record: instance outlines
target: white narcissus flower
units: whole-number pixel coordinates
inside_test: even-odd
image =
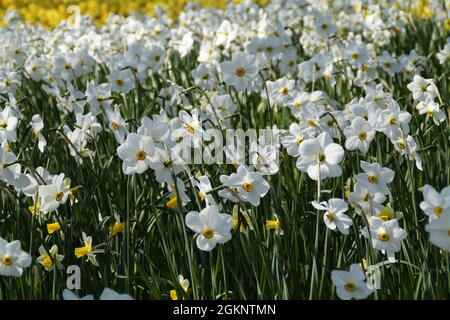
[[[333,143],[331,136],[327,133],[321,133],[318,137],[305,140],[300,145],[300,156],[298,159],[296,164],[297,168],[303,172],[307,172],[309,177],[314,180],[322,180],[329,177],[337,177],[342,174],[342,170],[339,165],[344,156],[344,150],[339,144]]]
[[[223,76],[223,78],[226,84],[235,87],[237,91],[245,91],[249,86],[252,82],[256,80],[259,72],[258,67],[255,56],[246,54],[242,52],[239,52],[232,61],[226,61],[221,63],[220,66]]]
[[[381,204],[386,200],[386,196],[383,194],[378,192],[376,193],[370,193],[368,189],[363,186],[359,183],[354,184],[354,190],[350,193],[348,197],[348,201],[353,204],[356,212],[360,215],[362,214],[361,210],[367,215],[373,215],[377,210],[381,208]]]
[[[264,197],[270,188],[269,184],[264,178],[261,173],[249,171],[246,165],[240,165],[238,168],[236,173],[231,174],[226,184],[228,187],[235,188],[241,200],[248,202],[257,207],[260,203],[260,198]]]
[[[51,183],[47,185],[41,185],[39,188],[40,206],[40,210],[44,213],[52,212],[58,208],[62,204],[66,202],[70,192],[65,183],[65,176],[63,172],[57,176],[54,176]]]
[[[35,138],[38,142],[38,149],[39,149],[41,153],[43,153],[47,144],[46,138],[42,135],[41,131],[43,130],[44,126],[43,120],[39,114],[37,114],[32,117],[32,122],[29,124],[32,126],[34,139]]]
[[[362,185],[363,187],[367,188],[369,192],[373,193],[377,193],[388,194],[389,192],[387,185],[389,183],[393,180],[395,173],[394,171],[388,168],[382,167],[380,164],[376,163],[371,164],[361,160],[361,167],[364,171],[364,173],[360,173],[355,177],[356,181]]]
[[[9,107],[7,107],[4,109],[0,108],[0,142],[6,141],[9,142],[14,142],[17,140],[16,127],[17,129],[18,120],[13,109]]]
[[[351,125],[346,127],[344,130],[344,134],[346,137],[345,146],[348,150],[352,150],[359,149],[363,153],[367,153],[370,143],[375,136],[375,132],[369,122],[367,122],[364,118],[360,117],[355,117],[352,121]]]
[[[203,251],[210,251],[214,249],[218,243],[223,244],[231,239],[231,231],[233,219],[231,215],[219,213],[219,209],[213,205],[212,206],[208,206],[200,211],[201,212],[192,211],[187,214],[185,220],[186,226],[188,227],[197,234],[196,244],[199,249]]]
[[[348,205],[344,200],[337,198],[333,198],[326,202],[324,201],[319,203],[315,201],[312,202],[312,204],[317,210],[326,211],[323,216],[323,220],[327,227],[332,230],[336,230],[336,227],[342,234],[348,234],[350,227],[353,223],[352,219],[344,213],[348,210]]]
[[[58,249],[57,245],[53,245],[49,251],[47,253],[47,250],[42,246],[39,247],[39,251],[40,255],[37,259],[37,262],[41,264],[47,271],[51,271],[54,269],[55,263],[58,269],[62,269],[62,266],[61,261],[63,260],[64,256],[58,254]]]
[[[9,243],[4,239],[0,238],[0,276],[10,276],[19,277],[23,274],[23,269],[29,267],[32,261],[31,256],[27,253],[21,250],[21,243],[17,240],[13,241]]]
[[[433,100],[439,95],[439,91],[434,83],[433,79],[425,79],[419,75],[415,75],[412,82],[407,85],[407,88],[411,91],[413,95],[413,99],[418,101]]]
[[[206,205],[216,205],[216,203],[214,199],[211,194],[207,194],[212,190],[212,186],[208,176],[204,175],[205,176],[201,176],[196,179],[192,178],[192,185],[199,189],[198,194],[199,197],[201,201],[205,201]]]
[[[131,70],[130,69],[126,69],[124,70],[113,70],[107,77],[108,80],[111,86],[111,90],[114,92],[118,92],[126,94],[135,88],[135,81],[134,76]]]
[[[241,201],[240,197],[239,196],[238,189],[234,187],[230,186],[228,182],[230,178],[230,176],[226,175],[221,175],[219,179],[220,179],[221,183],[226,187],[218,191],[218,195],[223,198],[231,201],[235,203]]]
[[[377,217],[373,216],[369,218],[369,226],[361,230],[361,234],[367,239],[371,239],[373,248],[379,250],[387,254],[389,260],[393,260],[395,253],[401,250],[402,241],[406,238],[407,234],[403,229],[399,227],[397,219],[385,221]]]
[[[209,67],[204,64],[199,64],[199,65],[196,69],[192,71],[192,75],[194,79],[195,84],[202,89],[209,90],[210,90],[216,86],[217,82],[217,78],[215,74],[215,69],[211,67]]]
[[[95,85],[94,81],[87,82],[87,88],[85,93],[87,101],[90,107],[90,112],[94,115],[100,114],[102,109],[106,110],[110,107],[111,89],[111,85],[108,83],[104,83],[99,85]]]
[[[417,104],[416,108],[418,109],[420,115],[421,114],[426,114],[427,118],[431,118],[434,122],[437,126],[438,125],[446,119],[444,111],[440,109],[440,105],[438,103],[431,101],[427,100],[425,101],[421,101]]]
[[[252,146],[253,151],[250,151],[251,163],[257,171],[264,175],[273,175],[277,173],[279,169],[278,162],[279,162],[278,153],[278,149],[273,145],[268,144],[264,145],[253,143],[253,148]]]
[[[108,119],[109,123],[109,127],[113,133],[115,137],[117,142],[121,144],[125,141],[125,137],[128,133],[128,131],[125,120],[123,118],[120,113],[120,107],[116,105],[115,105],[113,110],[112,110],[108,108],[106,111],[106,115]]]
[[[293,91],[295,84],[295,80],[284,78],[282,78],[275,81],[267,81],[267,86],[269,94],[270,99],[279,106],[283,106],[291,99],[294,92]]]
[[[284,136],[281,141],[282,145],[286,148],[288,154],[294,157],[298,157],[300,154],[300,144],[306,139],[310,138],[309,134],[304,130],[303,131],[297,123],[292,123],[289,128],[289,133]]]
[[[117,152],[119,156],[123,161],[122,167],[123,171],[126,175],[131,175],[136,173],[141,174],[147,170],[153,160],[154,152],[154,143],[152,138],[148,136],[144,136],[134,133],[130,133],[127,137],[125,142],[117,148]]]
[[[161,183],[165,182],[169,184],[173,183],[173,175],[177,175],[179,173],[183,170],[183,159],[176,156],[176,154],[171,152],[167,149],[155,148],[155,155],[153,160],[150,164],[150,167],[154,170],[157,181]]]
[[[424,201],[420,202],[420,207],[430,219],[430,221],[437,219],[439,219],[443,212],[448,208],[450,208],[450,186],[446,187],[440,192],[436,191],[433,187],[427,184],[423,187],[423,191]]]
[[[331,274],[331,278],[333,283],[336,288],[336,293],[339,298],[343,300],[349,300],[353,298],[358,300],[367,298],[374,290],[365,282],[366,278],[363,270],[360,264],[352,264],[349,271],[333,270]]]
[[[20,163],[14,163],[18,160],[15,154],[7,151],[0,147],[0,180],[6,181],[9,184],[13,185],[16,179],[20,173],[21,167]]]
[[[180,201],[183,206],[187,203],[191,201],[189,197],[186,193],[186,187],[184,183],[180,178],[176,178],[176,186],[173,180],[173,178],[171,183],[167,185],[167,188],[170,193],[170,200],[165,204],[169,208],[173,208],[178,205],[178,201],[179,203]]]
[[[450,251],[450,209],[446,209],[441,215],[439,219],[432,220],[429,224],[425,226],[425,230],[430,233],[430,242],[441,249],[445,249]]]
[[[199,118],[198,109],[193,109],[190,115],[184,110],[179,113],[179,118],[182,123],[185,130],[185,134],[190,137],[193,147],[196,148],[200,145],[204,131],[202,127],[202,123]]]

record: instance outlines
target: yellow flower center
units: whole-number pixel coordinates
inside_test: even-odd
[[[251,192],[253,189],[253,187],[251,183],[247,182],[245,182],[242,186],[243,189],[247,192]]]
[[[390,219],[394,218],[394,214],[391,208],[384,207],[380,212],[378,216],[381,220],[385,221],[392,220]]]
[[[118,79],[115,81],[116,85],[121,86],[125,85],[124,84],[124,80],[120,79]]]
[[[326,213],[325,217],[327,218],[329,222],[333,222],[335,219],[334,215],[332,213],[328,212],[329,213]]]
[[[203,201],[205,200],[206,196],[202,191],[199,191],[198,194],[199,198]]]
[[[117,131],[118,130],[121,128],[120,124],[116,123],[118,122],[113,121],[111,125],[112,129]]]
[[[12,257],[8,256],[6,256],[6,255],[2,257],[2,264],[8,266],[12,265],[14,261]]]
[[[154,58],[155,61],[158,62],[160,61],[161,57],[158,55],[157,54]]]
[[[427,112],[427,116],[431,118],[434,116],[434,112],[432,110],[428,110]]]
[[[359,58],[359,54],[358,53],[354,53],[351,55],[352,59],[357,60]]]
[[[195,130],[193,126],[189,124],[185,125],[185,126],[187,130],[190,134],[194,134]]]
[[[140,161],[141,161],[145,160],[147,155],[145,151],[141,150],[140,150],[136,152],[136,159]]]
[[[385,232],[380,232],[378,235],[378,239],[381,241],[389,241],[390,237],[389,233]]]
[[[365,64],[364,64],[361,69],[363,72],[367,73],[369,70],[369,66]]]
[[[310,119],[309,121],[308,119],[308,125],[311,127],[315,127],[316,125],[316,121],[314,119]]]
[[[368,181],[371,183],[376,184],[378,181],[378,177],[373,175],[369,175],[368,177]]]
[[[300,110],[302,108],[302,104],[300,102],[296,102],[294,105],[294,107],[298,110]]]
[[[433,209],[434,213],[437,217],[440,217],[443,211],[443,208],[440,206],[438,206]]]
[[[62,200],[64,195],[63,192],[57,192],[55,195],[55,199],[56,201],[60,201]]]
[[[356,290],[356,286],[352,283],[348,282],[350,283],[346,283],[344,286],[345,290],[349,291],[350,292],[354,292]]]
[[[207,227],[205,227],[202,231],[202,235],[207,239],[211,239],[214,235],[214,230],[211,229]]]
[[[397,145],[399,149],[404,150],[406,147],[405,141],[402,139],[398,141],[397,140],[396,145]]]
[[[289,91],[288,88],[284,87],[282,87],[281,89],[280,87],[279,93],[283,95],[287,95]]]
[[[365,141],[367,138],[367,133],[365,132],[360,132],[358,135],[358,136],[361,141]]]
[[[296,140],[296,144],[299,145],[303,140],[303,138],[302,137],[298,137]]]
[[[240,67],[238,67],[235,71],[236,76],[240,77],[244,77],[246,73],[246,70],[244,68]]]
[[[326,157],[324,153],[320,153],[318,156],[318,161],[321,162],[325,161]]]
[[[390,117],[389,123],[390,125],[394,125],[397,124],[397,119],[393,117],[391,119]]]

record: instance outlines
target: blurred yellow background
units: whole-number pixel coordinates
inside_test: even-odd
[[[153,14],[155,7],[159,5],[170,12],[170,18],[176,18],[188,2],[198,3],[204,7],[208,7],[225,8],[227,0],[128,0],[89,0],[85,1],[75,0],[0,0],[0,16],[3,17],[7,9],[13,9],[17,10],[21,17],[28,21],[33,23],[38,22],[47,27],[54,27],[63,19],[67,18],[70,14],[66,10],[71,5],[75,5],[79,6],[81,14],[90,14],[99,25],[105,22],[110,12],[116,13],[126,16],[133,12]],[[263,0],[256,2],[263,3],[268,1]],[[236,3],[240,0],[232,0]]]
[[[197,3],[204,7],[225,8],[227,2],[232,1],[237,3],[242,0],[86,0],[88,1],[77,0],[0,0],[0,17],[3,17],[7,9],[15,9],[23,19],[33,23],[39,22],[46,27],[55,27],[62,20],[67,18],[70,14],[67,9],[70,5],[77,5],[80,9],[80,14],[88,14],[93,17],[95,22],[100,25],[105,23],[110,11],[121,15],[126,16],[133,12],[153,14],[155,9],[158,5],[167,10],[171,18],[175,20],[178,15],[183,9],[187,3],[192,2]],[[429,0],[416,0],[407,6],[414,16],[418,16],[424,19],[428,19],[432,17],[433,13],[429,6]],[[268,4],[269,0],[252,0],[262,5]],[[398,7],[403,7],[403,1],[399,0],[397,3]],[[450,21],[445,24],[447,31],[450,27]]]

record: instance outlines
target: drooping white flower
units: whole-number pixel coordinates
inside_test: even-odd
[[[109,127],[113,133],[115,137],[117,142],[121,144],[125,141],[125,137],[128,133],[128,131],[125,120],[122,117],[120,113],[120,107],[116,105],[113,110],[109,109],[109,107],[106,111],[106,115],[108,119],[109,123]]]
[[[38,142],[38,149],[39,149],[41,153],[43,153],[47,144],[47,142],[45,138],[41,132],[43,130],[44,126],[43,120],[39,114],[37,114],[32,117],[32,122],[29,124],[32,126],[34,139],[35,138]]]
[[[417,104],[416,108],[418,109],[420,115],[421,114],[425,114],[428,118],[433,120],[436,125],[438,125],[446,119],[444,111],[442,110],[441,109],[439,104],[435,102],[428,100],[424,100],[426,101],[421,101]]]

